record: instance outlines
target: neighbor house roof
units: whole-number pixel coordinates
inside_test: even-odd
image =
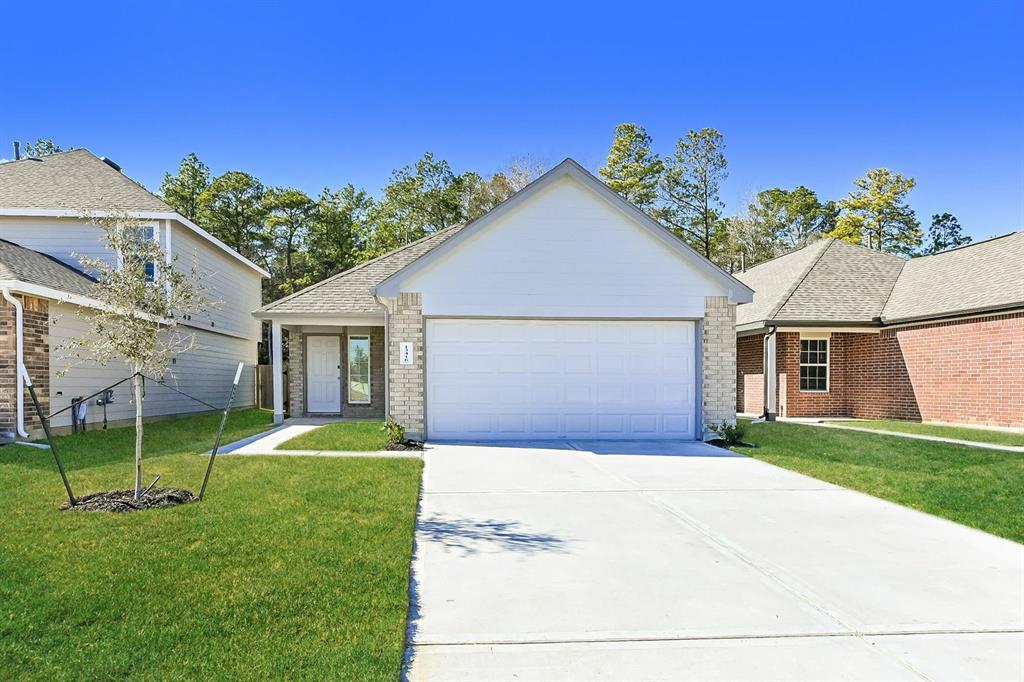
[[[1024,305],[1024,231],[1010,234],[932,255],[907,261],[882,312],[883,321],[888,323],[1013,308]]]
[[[141,186],[86,149],[77,150],[0,164],[0,207],[32,209],[62,209],[82,212],[111,210],[173,212],[172,208]]]
[[[378,284],[443,243],[461,230],[463,226],[456,226],[439,231],[384,255],[326,279],[318,283],[262,307],[255,312],[256,317],[267,318],[282,314],[307,315],[353,314],[357,315],[378,314],[382,311],[373,294],[373,290]]]
[[[89,297],[94,296],[96,283],[92,278],[53,257],[21,246],[10,241],[0,240],[0,280],[5,282],[15,281],[44,287],[67,293]]]
[[[124,212],[138,218],[158,220],[174,219],[234,258],[268,278],[269,273],[197,225],[109,163],[84,148],[37,158],[29,158],[0,164],[0,215],[29,216],[66,216],[103,215],[112,212]]]
[[[755,290],[754,302],[737,307],[737,327],[741,330],[759,328],[766,325],[878,325],[904,321],[937,318],[1024,306],[1024,231],[932,255],[907,260],[834,239],[823,239],[754,267],[736,277]]]
[[[901,258],[835,239],[822,239],[737,275],[738,279],[755,290],[754,303],[737,306],[737,326],[767,323],[824,323],[857,325],[876,324],[905,262]]]

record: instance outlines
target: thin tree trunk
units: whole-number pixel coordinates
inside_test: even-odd
[[[137,374],[133,378],[133,388],[136,410],[135,429],[136,433],[135,442],[135,472],[134,499],[139,500],[142,483],[142,447],[143,431],[142,382],[142,377]]]

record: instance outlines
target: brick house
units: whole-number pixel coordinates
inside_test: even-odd
[[[282,338],[288,334],[290,415],[393,416],[411,437],[453,440],[504,440],[522,438],[702,438],[708,423],[735,420],[735,304],[752,300],[752,291],[694,251],[569,158],[486,215],[468,225],[446,229],[258,309],[254,316],[271,322],[276,420],[284,420]]]
[[[737,307],[737,409],[740,413],[789,417],[843,417],[905,420],[1024,428],[1024,232],[1018,232],[933,255],[906,260],[833,239],[824,239],[757,266],[736,276],[755,291],[753,301]]]

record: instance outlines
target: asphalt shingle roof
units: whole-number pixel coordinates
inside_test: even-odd
[[[68,293],[86,296],[94,296],[95,281],[81,272],[48,255],[26,248],[6,240],[0,240],[0,280],[13,280],[52,288]]]
[[[883,320],[887,323],[905,320],[938,317],[954,314],[1007,308],[1024,304],[1024,232],[1016,232],[1007,235],[933,255],[908,260],[882,312]]]
[[[170,212],[174,210],[147,190],[87,150],[79,149],[34,159],[26,159],[0,164],[0,208],[14,208],[89,211],[112,210]]]
[[[820,256],[799,283],[774,314],[773,319],[789,321],[816,321],[857,323],[872,322],[878,318],[905,262],[901,258],[838,240],[829,240]]]
[[[882,323],[931,318],[1024,305],[1024,232],[1016,233],[941,253],[907,260],[834,239],[824,239],[754,267],[735,277],[755,291],[754,301],[737,307],[737,326],[765,322],[859,324]]]
[[[820,240],[806,246],[765,262],[734,276],[754,291],[752,302],[737,306],[737,324],[739,325],[771,319],[786,298],[799,282],[801,277],[817,259],[828,244],[828,240]]]
[[[364,263],[260,308],[256,313],[289,314],[376,314],[382,311],[372,294],[372,290],[384,280],[446,241],[461,230],[463,226],[456,226],[435,233],[368,262]]]

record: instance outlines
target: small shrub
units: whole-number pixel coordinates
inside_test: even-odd
[[[745,428],[738,423],[732,423],[724,421],[717,424],[710,424],[709,427],[727,447],[732,447],[743,444],[742,439],[745,433]]]
[[[405,430],[403,426],[396,421],[395,421],[393,417],[389,417],[384,423],[381,430],[386,432],[388,444],[402,443],[405,439]]]

